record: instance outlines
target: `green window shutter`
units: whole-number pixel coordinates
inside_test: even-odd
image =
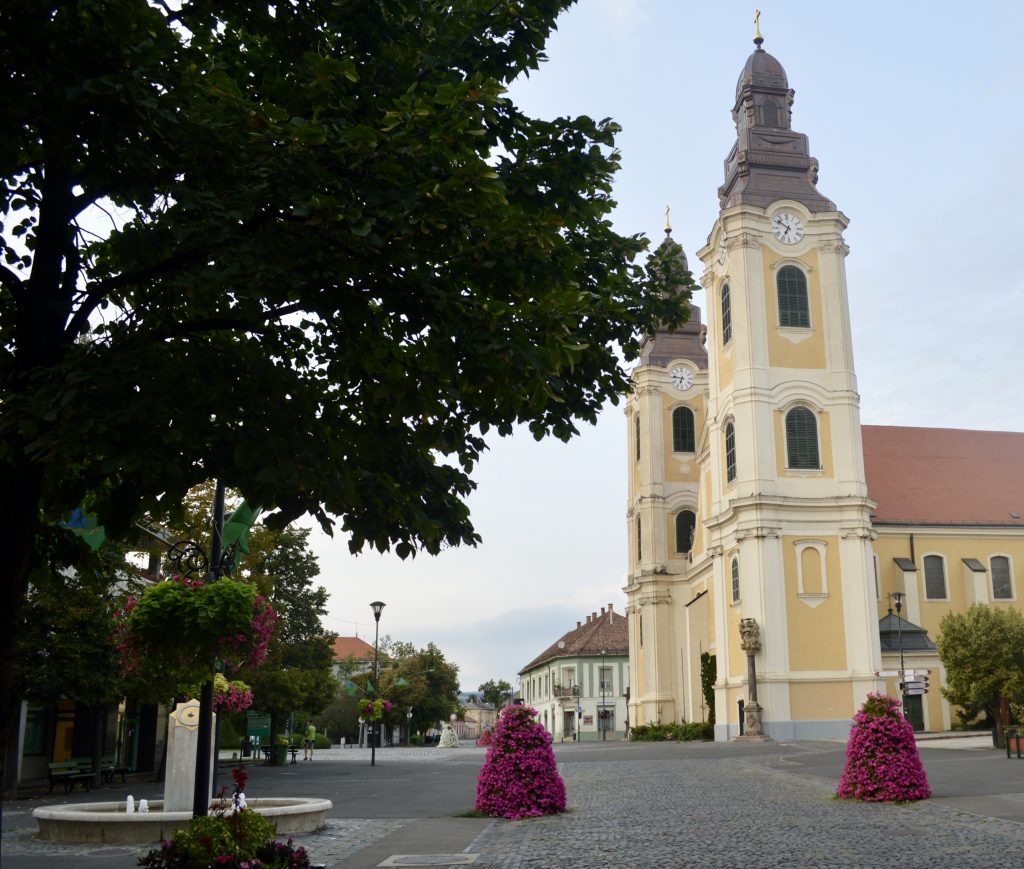
[[[784,266],[778,272],[777,281],[779,316],[779,324],[783,327],[810,327],[810,323],[806,277],[802,271],[794,266]]]
[[[820,464],[816,418],[813,412],[804,407],[796,407],[787,413],[785,422],[786,434],[788,467],[796,469],[820,469]]]
[[[947,598],[944,564],[942,557],[937,555],[929,555],[924,558],[925,588],[926,599],[937,600],[942,600]]]
[[[723,285],[721,292],[721,310],[722,332],[722,340],[723,346],[731,340],[731,307],[730,288],[727,283]]]
[[[690,552],[692,548],[692,544],[695,527],[695,515],[693,511],[685,510],[677,514],[675,522],[676,548],[676,553],[685,554]]]
[[[687,407],[678,407],[673,412],[672,418],[673,438],[673,452],[695,452],[695,428],[694,415],[691,409]]]
[[[740,591],[739,568],[738,558],[733,556],[731,564],[732,601],[737,603],[740,599]]]
[[[729,482],[733,481],[736,477],[736,461],[735,438],[734,427],[731,422],[726,425],[725,436],[726,462],[727,480]]]
[[[1013,599],[1012,586],[1010,574],[1009,559],[1004,556],[993,556],[990,561],[990,565],[993,599],[1000,600]]]
[[[641,439],[640,434],[640,416],[638,412],[635,416],[635,457],[636,461],[640,460]]]

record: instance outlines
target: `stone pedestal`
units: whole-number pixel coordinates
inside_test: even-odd
[[[746,704],[744,708],[744,734],[738,737],[733,741],[748,742],[761,742],[770,741],[770,737],[764,734],[762,727],[762,711],[760,705],[754,700]]]
[[[198,700],[190,700],[184,703],[179,703],[169,717],[167,739],[167,769],[163,811],[168,812],[192,812],[195,798],[195,773],[198,742],[199,704]],[[212,790],[215,761],[213,754],[213,740],[211,739],[210,751],[211,757],[208,790]],[[216,726],[216,715],[214,715],[214,734]]]

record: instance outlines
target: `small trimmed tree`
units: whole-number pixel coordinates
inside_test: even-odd
[[[505,708],[498,719],[477,784],[476,810],[486,815],[514,819],[560,813],[565,810],[566,798],[564,782],[559,774],[547,730],[535,720],[536,710],[523,705],[513,705]]]
[[[913,729],[899,711],[899,700],[882,694],[871,693],[854,719],[847,747],[845,768],[839,784],[838,797],[868,801],[911,801],[929,798],[931,791],[916,746]]]

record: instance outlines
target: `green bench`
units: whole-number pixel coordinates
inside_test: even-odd
[[[52,793],[54,786],[59,783],[63,785],[65,793],[70,793],[76,784],[82,784],[87,792],[91,791],[91,785],[94,775],[91,769],[91,761],[83,761],[79,759],[73,759],[56,762],[50,762],[48,774],[50,785],[48,793]]]

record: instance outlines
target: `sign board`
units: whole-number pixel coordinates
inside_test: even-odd
[[[593,725],[593,715],[583,715],[583,725]]]
[[[874,676],[885,678],[895,677],[899,676],[899,671],[876,671]]]
[[[246,736],[257,736],[263,739],[270,739],[271,716],[259,714],[251,710],[247,711],[246,732]]]
[[[903,693],[909,696],[923,695],[928,693],[926,688],[923,686],[912,686],[908,684]]]

